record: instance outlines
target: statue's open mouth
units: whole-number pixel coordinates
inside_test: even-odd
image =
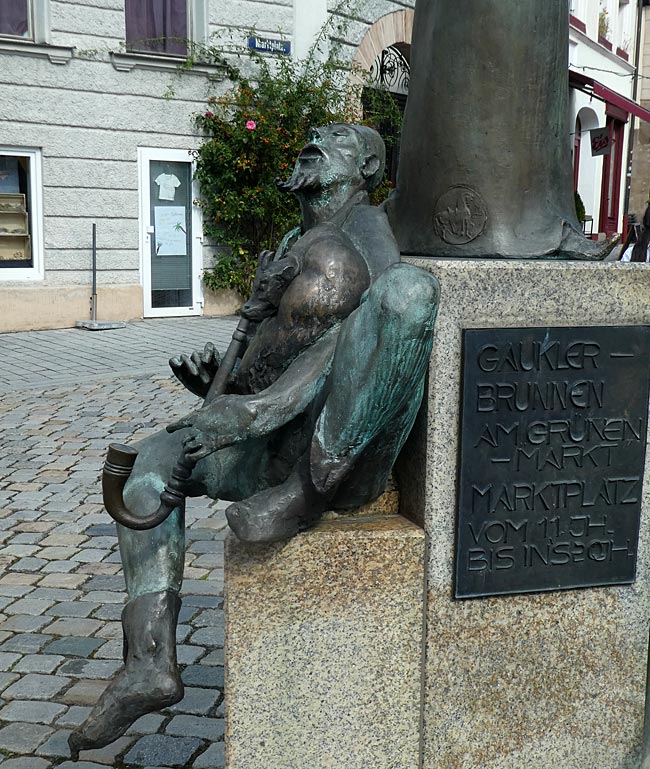
[[[301,150],[298,157],[299,161],[320,161],[326,159],[326,154],[317,144],[310,143]]]

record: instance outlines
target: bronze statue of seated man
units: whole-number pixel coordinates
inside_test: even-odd
[[[242,311],[254,325],[236,372],[230,377],[226,392],[137,446],[137,459],[124,489],[124,502],[134,516],[151,514],[180,456],[190,465],[184,493],[233,501],[225,515],[238,538],[255,543],[285,539],[314,524],[326,509],[345,511],[375,499],[382,493],[394,462],[410,431],[421,402],[439,296],[437,281],[430,274],[399,261],[399,251],[383,210],[369,205],[368,194],[383,177],[385,150],[380,136],[371,128],[342,124],[313,129],[289,180],[280,186],[298,197],[302,215],[302,230],[287,240],[274,262],[263,258],[252,297]],[[140,715],[177,703],[184,695],[176,660],[175,635],[184,562],[184,509],[181,501],[164,522],[145,532],[117,526],[129,600],[123,612],[125,664],[83,725],[69,737],[73,758],[83,749],[102,746],[119,737]],[[219,365],[219,357],[209,345],[202,353],[171,359],[173,373],[194,393],[204,397]]]

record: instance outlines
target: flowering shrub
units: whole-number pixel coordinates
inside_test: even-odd
[[[264,249],[276,249],[284,234],[300,223],[299,207],[293,195],[280,192],[274,183],[277,176],[288,177],[310,127],[356,120],[352,107],[355,103],[352,87],[346,85],[349,75],[332,56],[325,62],[317,62],[313,56],[304,63],[287,57],[272,58],[249,52],[255,77],[247,77],[238,69],[231,66],[232,87],[222,96],[209,98],[207,111],[196,115],[196,122],[207,138],[201,148],[195,151],[197,179],[201,187],[201,205],[204,211],[204,232],[214,242],[226,247],[226,253],[218,257],[213,268],[204,272],[204,283],[211,288],[234,288],[245,296],[249,294],[259,252]],[[380,112],[393,114],[397,109],[390,98],[377,94],[374,122]]]

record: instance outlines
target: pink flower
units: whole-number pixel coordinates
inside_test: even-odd
[[[213,113],[211,111],[207,111],[206,113],[205,111],[205,118],[208,119],[212,118],[213,117]]]
[[[256,125],[255,121],[251,120],[248,120],[245,125],[246,129],[251,130],[251,131],[256,129]]]

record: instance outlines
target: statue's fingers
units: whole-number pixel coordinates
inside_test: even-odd
[[[182,355],[182,360],[183,364],[188,372],[193,376],[198,376],[198,369],[195,363],[190,356],[186,355]]]
[[[177,422],[172,423],[166,427],[166,432],[172,433],[182,429],[187,428],[192,426],[192,417],[188,416],[176,421]]]
[[[209,342],[205,345],[202,357],[203,362],[207,366],[212,366],[213,363],[216,362],[217,354],[215,346],[212,342]]]
[[[169,363],[170,367],[174,370],[180,368],[182,364],[181,360],[179,356],[175,356],[169,359]]]

